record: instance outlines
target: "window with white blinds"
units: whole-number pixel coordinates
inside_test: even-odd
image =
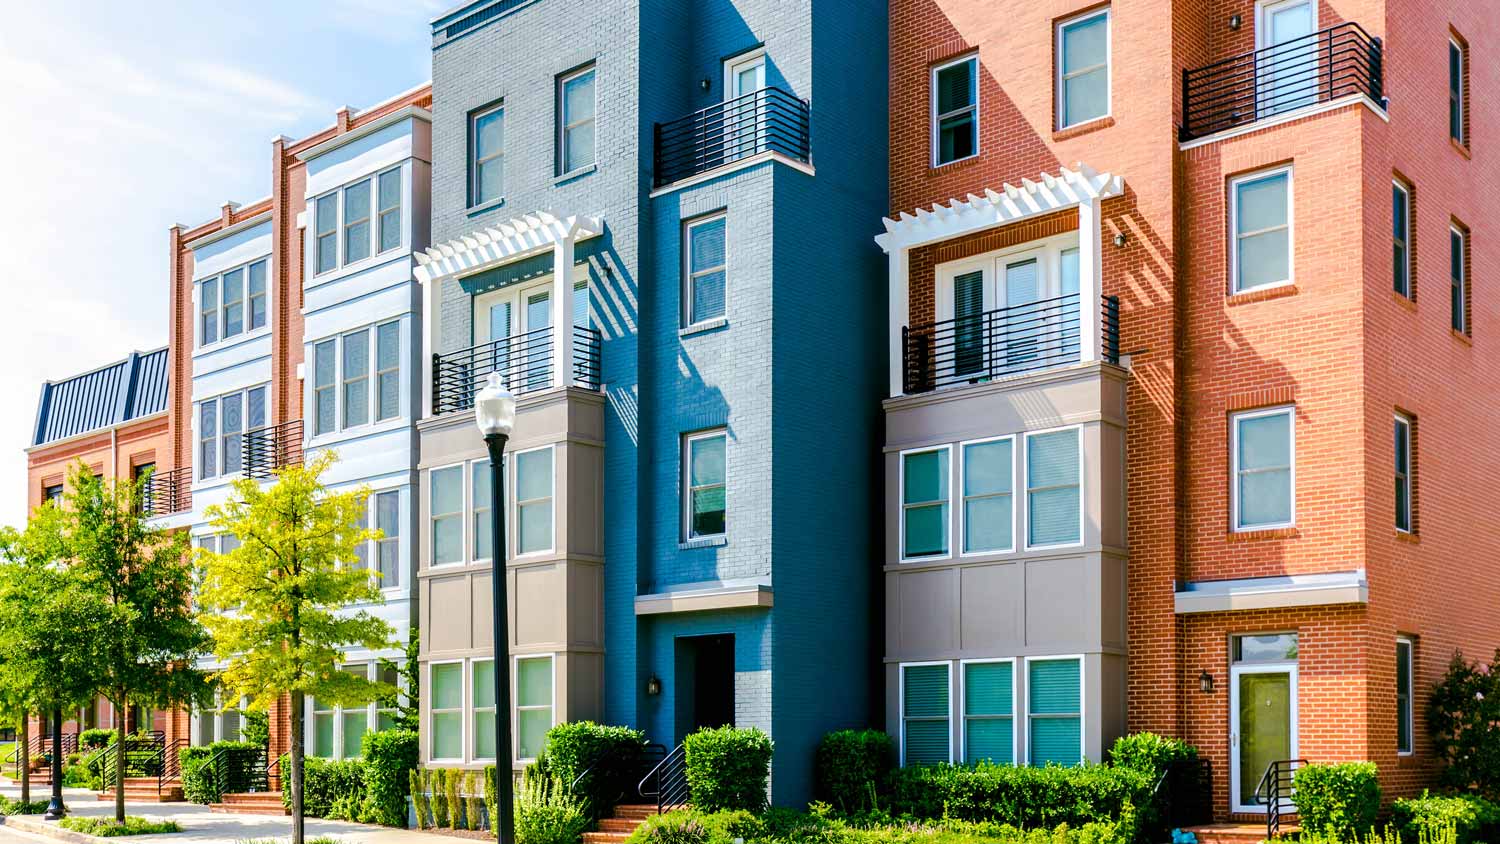
[[[1032,547],[1076,544],[1082,541],[1081,482],[1081,444],[1079,427],[1026,435],[1027,528],[1027,544]]]
[[[902,765],[951,762],[950,704],[949,663],[901,665],[902,699]]]

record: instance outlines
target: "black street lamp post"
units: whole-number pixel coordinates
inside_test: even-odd
[[[62,734],[63,712],[61,708],[56,708],[52,714],[52,735],[50,759],[52,795],[43,820],[60,820],[66,813],[66,807],[63,801],[62,786],[62,756]]]
[[[493,609],[494,672],[495,684],[497,818],[491,819],[499,844],[514,844],[514,800],[511,764],[512,748],[510,725],[511,700],[508,625],[507,543],[505,534],[504,451],[515,422],[515,399],[496,373],[491,373],[475,401],[476,420],[488,448],[490,469]]]

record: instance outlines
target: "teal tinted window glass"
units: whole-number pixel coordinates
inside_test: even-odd
[[[1013,502],[1013,440],[1002,440],[963,446],[964,474],[964,549],[966,553],[1003,550],[1012,548]]]
[[[1028,712],[1030,724],[1030,763],[1037,766],[1051,762],[1066,765],[1075,765],[1081,761],[1081,667],[1077,659],[1061,660],[1035,660],[1028,663]]]
[[[1013,681],[1013,664],[1007,663],[970,663],[963,666],[964,678],[965,762],[989,761],[999,763],[1010,763],[1014,762]]]
[[[1069,429],[1030,436],[1027,440],[1027,501],[1028,543],[1033,546],[1069,544],[1081,541],[1080,429]]]
[[[904,754],[905,764],[942,763],[950,761],[949,746],[950,689],[948,664],[937,665],[905,666],[902,670],[903,694]]]
[[[910,453],[903,456],[903,504],[904,534],[903,555],[908,558],[948,554],[948,536],[949,453],[947,449]]]

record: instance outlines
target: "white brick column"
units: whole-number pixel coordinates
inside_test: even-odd
[[[552,382],[554,387],[564,387],[573,385],[573,337],[572,330],[573,292],[574,238],[571,233],[557,240],[553,251],[554,261],[553,286],[552,290],[554,339],[552,368],[553,374]]]
[[[1101,360],[1101,332],[1102,252],[1100,199],[1096,196],[1083,198],[1078,207],[1079,235],[1079,301],[1080,358],[1084,363]]]
[[[896,247],[888,254],[889,264],[889,323],[888,338],[889,396],[894,397],[904,394],[904,367],[903,330],[909,323],[910,316],[909,299],[909,252],[906,248]]]

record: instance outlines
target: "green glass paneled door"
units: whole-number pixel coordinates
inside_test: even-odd
[[[1256,806],[1263,802],[1255,793],[1265,771],[1273,762],[1290,759],[1293,755],[1292,720],[1292,678],[1289,672],[1247,672],[1238,675],[1238,740],[1237,759],[1239,770],[1239,786],[1238,803],[1242,806]]]

